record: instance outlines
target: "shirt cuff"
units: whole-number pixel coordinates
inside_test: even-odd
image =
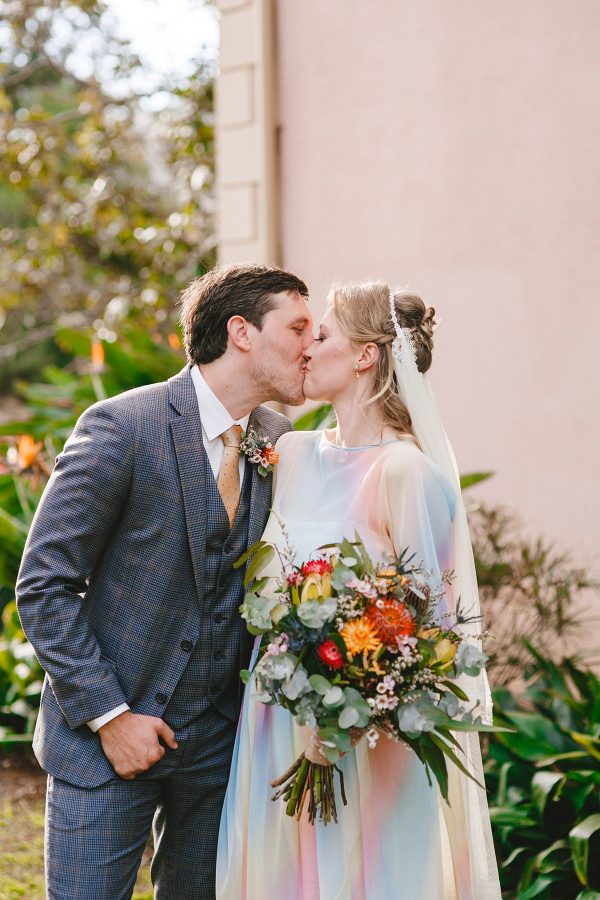
[[[129,705],[127,703],[123,703],[105,714],[87,722],[88,725],[93,732],[97,732],[100,727],[130,709]]]

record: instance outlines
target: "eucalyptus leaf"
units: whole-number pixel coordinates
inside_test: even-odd
[[[332,585],[335,590],[342,592],[344,591],[348,582],[352,579],[356,577],[356,573],[351,569],[339,562],[338,563],[333,570],[332,577]]]
[[[319,674],[315,674],[309,677],[309,681],[311,688],[319,694],[324,695],[330,690],[331,686],[330,682],[325,678]]]
[[[360,718],[359,712],[351,706],[346,706],[341,712],[338,719],[339,728],[347,729],[357,724]]]
[[[335,747],[324,746],[324,754],[330,763],[335,764],[339,760],[340,754],[339,750]]]

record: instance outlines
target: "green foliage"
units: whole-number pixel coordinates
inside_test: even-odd
[[[582,670],[570,659],[559,665],[545,659],[529,646],[529,664],[525,689],[514,694],[503,688],[495,690],[495,721],[517,729],[516,733],[497,733],[490,738],[486,764],[486,783],[491,792],[490,809],[503,886],[509,898],[539,897],[543,900],[565,900],[593,898],[600,888],[600,680],[590,671]]]
[[[294,428],[299,431],[306,430],[316,430],[323,426],[330,426],[334,420],[334,414],[331,404],[324,404],[299,417],[294,424]]]
[[[460,484],[462,491],[493,476],[493,472],[485,472],[483,473],[473,473],[464,475],[460,477]]]
[[[22,740],[31,740],[36,719],[44,675],[30,643],[26,641],[20,623],[14,600],[5,606],[2,615],[2,631],[0,635],[0,745]]]
[[[3,6],[3,61],[0,65],[0,309],[2,386],[7,387],[15,374],[28,377],[42,356],[31,349],[42,343],[46,360],[63,363],[58,343],[50,341],[57,326],[76,328],[114,342],[123,332],[124,322],[135,321],[163,341],[172,330],[177,316],[175,305],[181,286],[214,262],[212,219],[213,147],[211,70],[199,59],[189,79],[155,84],[166,105],[162,112],[152,112],[132,87],[142,65],[126,44],[115,35],[102,3],[91,0],[16,0]],[[80,42],[94,49],[89,78],[76,77],[69,69],[70,54]]]
[[[488,670],[494,685],[507,684],[520,677],[529,660],[525,641],[532,643],[547,658],[560,660],[571,651],[567,642],[582,635],[584,627],[590,627],[590,614],[585,618],[577,609],[582,593],[591,589],[597,590],[598,584],[590,578],[584,568],[573,563],[569,554],[560,552],[544,538],[532,539],[524,533],[515,517],[501,508],[491,508],[478,504],[468,511],[476,565],[482,611],[486,629],[495,637],[485,645],[489,657]]]

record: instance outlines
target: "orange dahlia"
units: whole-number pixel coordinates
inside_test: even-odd
[[[340,633],[345,643],[350,656],[354,656],[366,651],[369,652],[376,650],[381,643],[381,639],[375,626],[367,616],[362,617],[346,623]]]
[[[415,619],[404,603],[397,603],[383,600],[369,606],[365,616],[376,629],[381,641],[387,645],[395,643],[396,638],[413,635],[415,630]]]

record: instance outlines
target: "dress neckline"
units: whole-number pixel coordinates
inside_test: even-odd
[[[329,447],[338,450],[349,452],[370,449],[375,449],[389,444],[398,443],[401,439],[396,438],[373,445],[367,445],[355,447],[344,447],[334,443],[328,439],[324,429],[321,433],[321,440]]]

